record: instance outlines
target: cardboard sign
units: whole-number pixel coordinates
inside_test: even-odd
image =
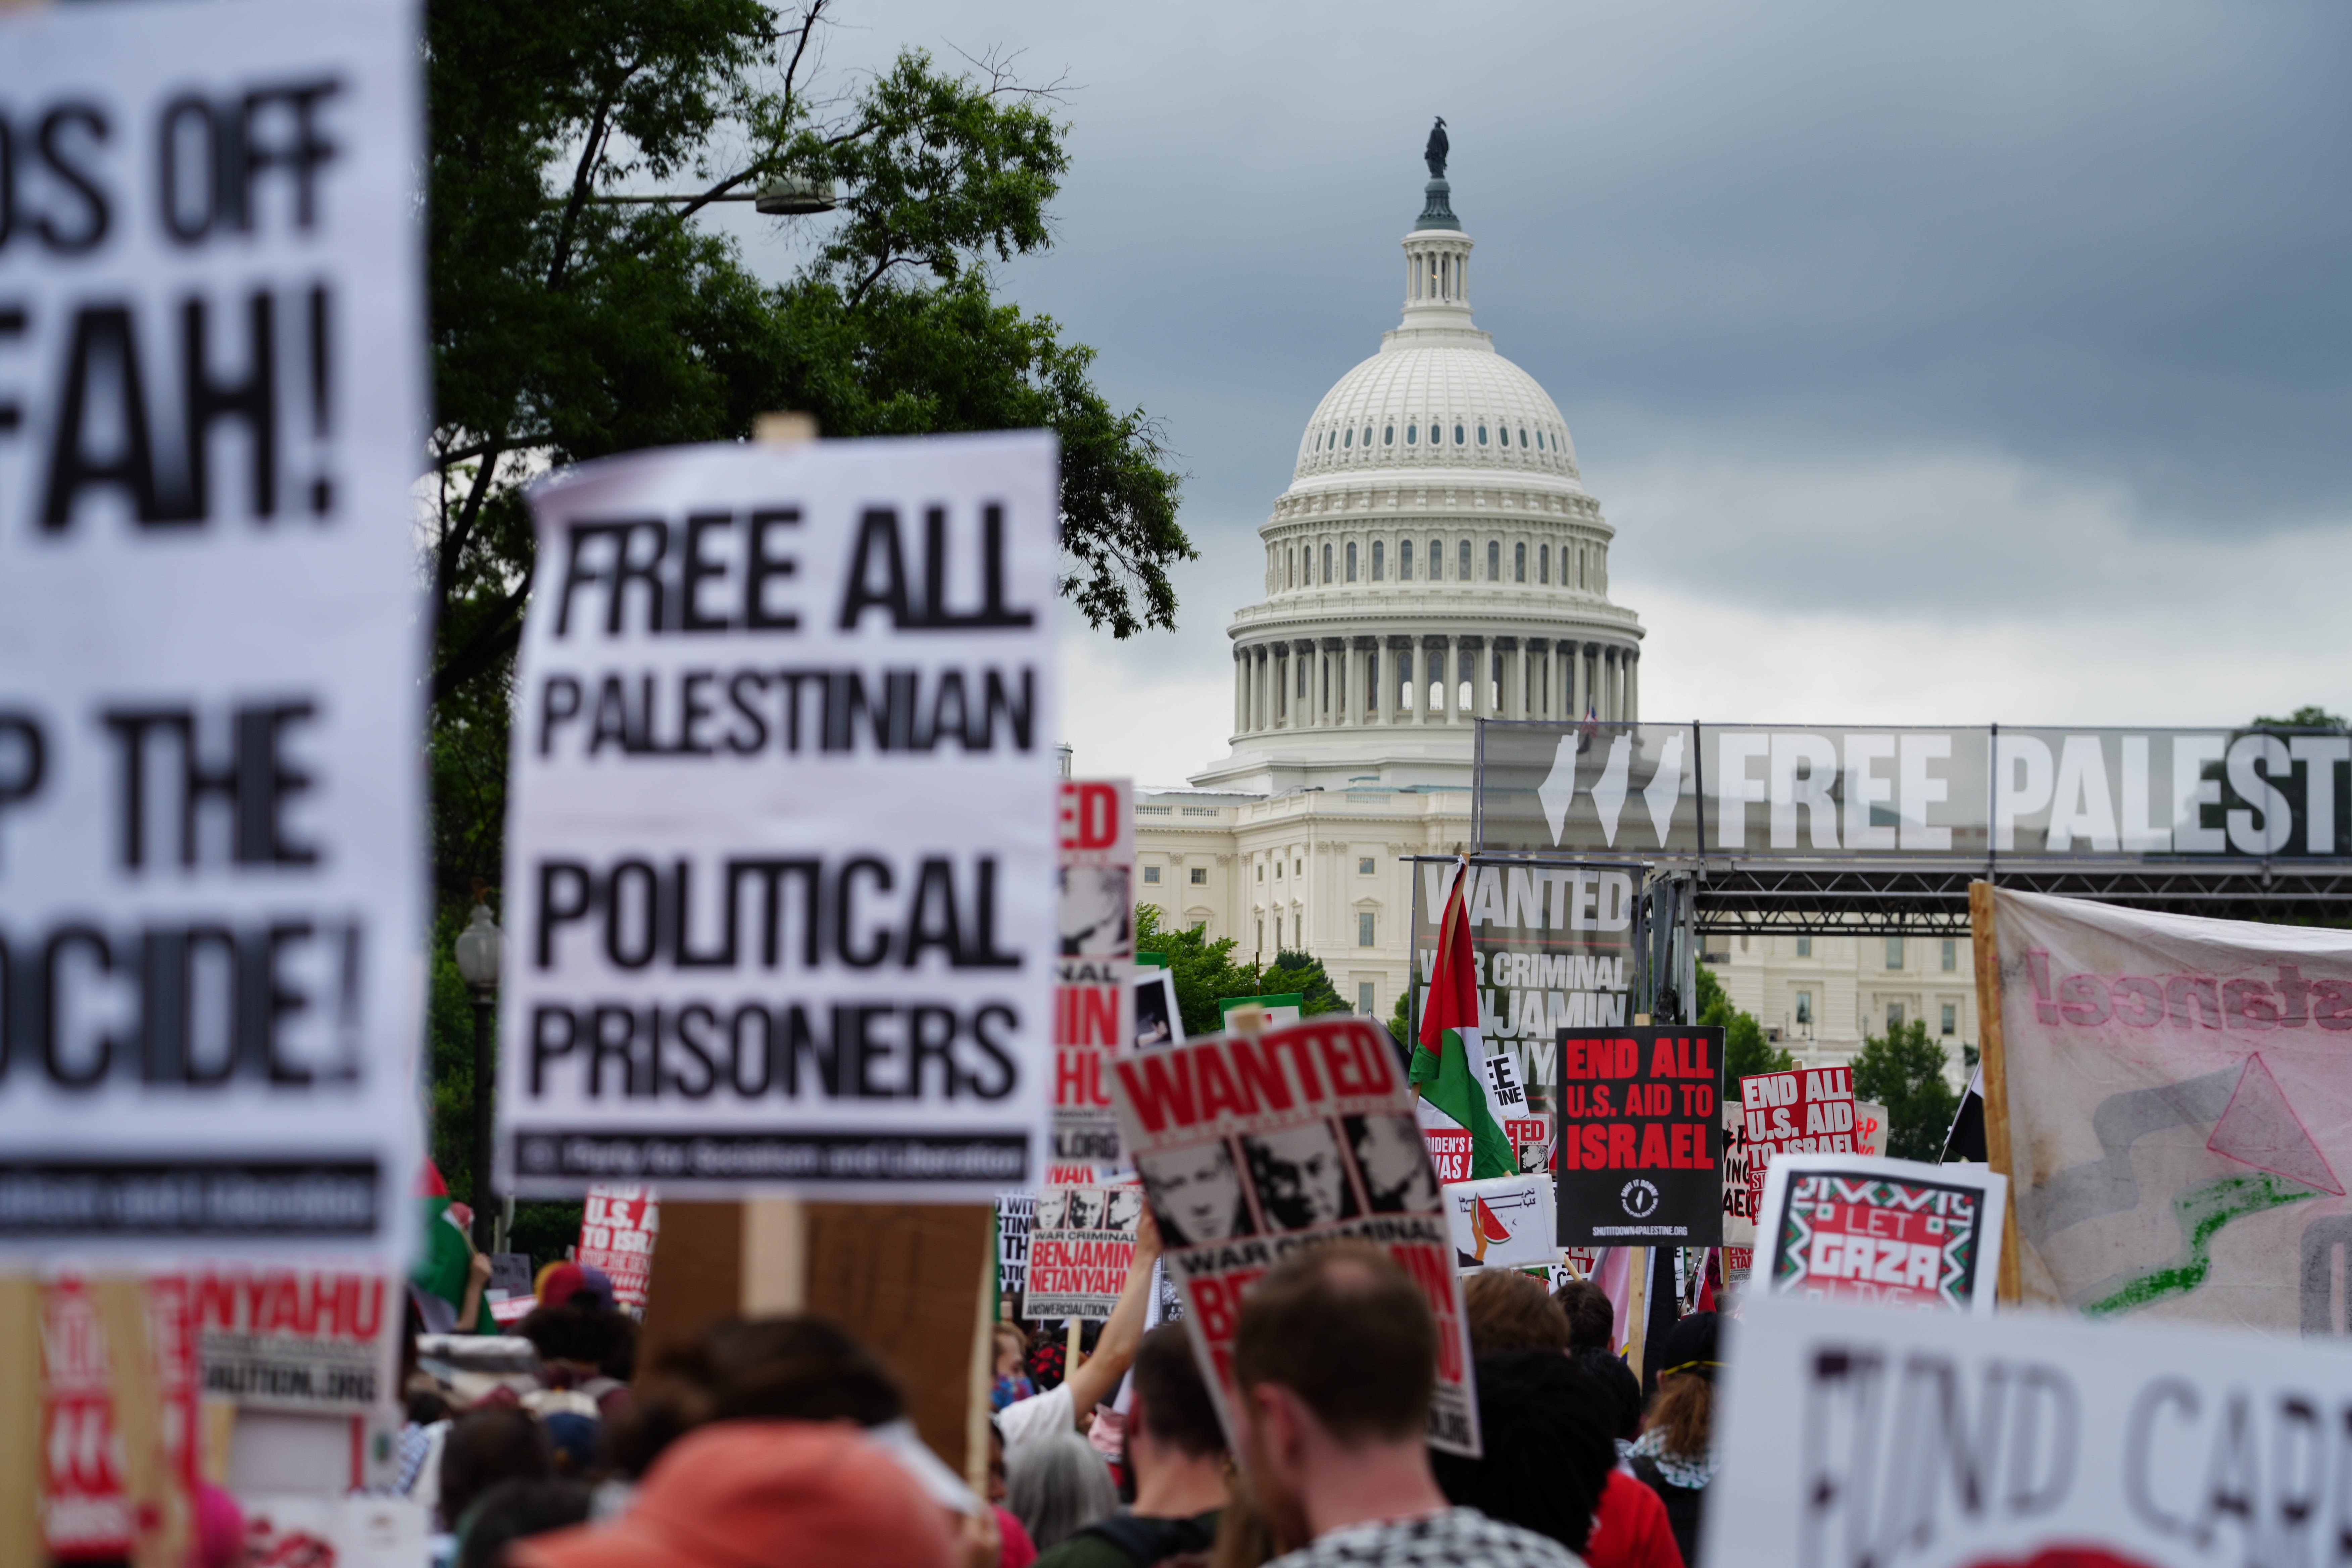
[[[1798,1152],[1863,1152],[1850,1067],[1828,1067],[1750,1075],[1740,1079],[1738,1089],[1750,1196],[1750,1213],[1759,1213],[1766,1173],[1775,1154]]]
[[[64,1561],[125,1558],[131,1553],[135,1532],[123,1472],[125,1458],[116,1415],[110,1347],[97,1307],[82,1279],[69,1275],[43,1289],[41,1454],[44,1465],[41,1489],[42,1524],[51,1554]],[[166,1464],[181,1488],[192,1491],[198,1477],[197,1415],[199,1398],[196,1341],[186,1283],[167,1276],[150,1279],[145,1286],[151,1357],[154,1365]]]
[[[1454,1240],[1456,1268],[1468,1273],[1484,1268],[1556,1266],[1559,1257],[1555,1236],[1554,1197],[1549,1173],[1537,1173],[1446,1185],[1443,1193]]]
[[[199,1271],[187,1282],[205,1394],[226,1397],[247,1406],[321,1414],[359,1415],[395,1401],[402,1300],[399,1289],[379,1275],[345,1271],[223,1268]]]
[[[1700,1568],[2225,1568],[2326,1560],[2351,1505],[2352,1471],[2339,1464],[2343,1415],[2352,1405],[2352,1359],[2337,1350],[2211,1331],[2082,1323],[2061,1315],[1926,1316],[1756,1294],[1730,1338],[1717,1448],[1733,1456],[1710,1484]]]
[[[1134,1043],[1139,1050],[1184,1042],[1186,1037],[1172,973],[1164,968],[1153,968],[1137,975],[1133,982]]]
[[[1142,1187],[1134,1184],[1049,1186],[1036,1200],[1036,1217],[1029,1235],[1024,1316],[1034,1319],[1108,1320],[1125,1284],[1145,1199]]]
[[[1764,1287],[1774,1294],[1867,1301],[1915,1310],[1990,1312],[1993,1310],[2007,1181],[1992,1172],[1859,1155],[1793,1153],[1780,1156],[1768,1175],[1759,1226]]]
[[[1885,1106],[1873,1102],[1856,1100],[1855,1104],[1856,1121],[1855,1137],[1856,1152],[1884,1156],[1890,1127]]]
[[[616,1305],[642,1312],[646,1302],[652,1258],[659,1231],[659,1199],[654,1187],[638,1184],[612,1184],[591,1186],[583,1205],[583,1225],[573,1261],[604,1270],[613,1282]]]
[[[1219,1003],[1221,1020],[1230,1026],[1232,1013],[1242,1007],[1255,1005],[1263,1010],[1265,1026],[1270,1029],[1297,1023],[1303,1016],[1304,994],[1294,993],[1255,996],[1223,998]]]
[[[1561,1034],[1559,1080],[1560,1131],[1556,1171],[1560,1246],[1717,1245],[1721,1232],[1721,1110],[1717,1097],[1725,1031],[1719,1027],[1654,1026],[1599,1035]]]
[[[1129,975],[1134,949],[1132,794],[1130,780],[1061,780],[1059,806],[1060,951],[1056,1003],[1053,1158],[1057,1163],[1089,1163],[1106,1170],[1119,1165],[1119,1149],[1104,1064],[1134,1035]]]
[[[1761,1195],[1760,1183],[1752,1186],[1749,1178],[1752,1152],[1748,1142],[1745,1114],[1737,1094],[1727,1094],[1723,1106],[1722,1243],[1727,1247],[1749,1247],[1754,1244],[1756,1209]]]
[[[1478,1428],[1466,1324],[1442,1195],[1416,1125],[1404,1078],[1384,1030],[1346,1015],[1333,1015],[1253,1037],[1230,1036],[1120,1058],[1113,1068],[1122,1138],[1150,1193],[1171,1272],[1179,1279],[1193,1344],[1230,1436],[1232,1433],[1230,1358],[1241,1302],[1256,1280],[1294,1247],[1350,1236],[1381,1246],[1422,1285],[1438,1322],[1439,1365],[1428,1433],[1432,1445],[1475,1456]]]
[[[0,27],[0,942],[10,955],[10,1045],[0,1063],[0,1255],[97,1254],[152,1266],[161,1252],[304,1250],[405,1259],[416,1206],[405,1198],[422,1156],[415,1080],[422,909],[421,637],[412,497],[424,407],[418,9],[399,0],[226,0],[218,5],[125,5],[12,14]]]
[[[820,442],[787,449],[720,443],[610,458],[551,476],[531,492],[541,563],[518,667],[506,883],[521,910],[501,1011],[500,1187],[530,1194],[581,1194],[598,1181],[655,1181],[670,1196],[760,1194],[977,1202],[1040,1176],[1052,1097],[1056,766],[1052,641],[1057,531],[1055,446],[1043,434]]]
[[[2212,921],[1988,889],[2000,963],[1987,1003],[1998,1008],[2002,1045],[1986,1059],[1988,1092],[2002,1068],[2024,1300],[2104,1316],[2136,1315],[2252,1328],[2279,1335],[2341,1336],[2352,1282],[2339,1260],[2352,1236],[2352,1083],[2343,1068],[2352,1029],[2352,931]],[[2204,811],[2221,786],[2206,773],[2184,777],[2184,812],[2210,840],[2266,837],[2285,820],[2275,787],[2259,830],[2249,810]],[[2298,736],[2301,783],[2340,818],[2345,807],[2345,737]],[[2288,774],[2286,742],[2250,735],[2277,747],[2263,770],[2273,779]]]
[[[1000,1296],[1009,1299],[1022,1297],[1026,1291],[1026,1267],[1037,1199],[1032,1193],[1005,1193],[996,1197]]]

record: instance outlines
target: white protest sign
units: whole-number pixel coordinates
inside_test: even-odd
[[[1129,975],[1134,954],[1132,787],[1130,780],[1064,780],[1059,788],[1060,952],[1055,1014],[1053,1153],[1056,1167],[1089,1163],[1100,1173],[1120,1165],[1117,1123],[1107,1079],[1107,1062],[1133,1035]]]
[[[1867,1301],[1912,1310],[1992,1312],[2008,1182],[1984,1167],[1958,1167],[1858,1154],[1793,1152],[1778,1155],[1768,1171],[1756,1228],[1762,1289],[1775,1294]]]
[[[1053,611],[1058,512],[1054,442],[1043,433],[816,443],[788,448],[710,444],[606,459],[553,476],[532,491],[541,563],[518,669],[507,875],[517,934],[501,1015],[499,1169],[508,1191],[576,1194],[596,1181],[656,1181],[668,1197],[784,1189],[832,1197],[985,1201],[1041,1176],[1052,1084],[1056,863]]]
[[[1035,1218],[1028,1237],[1023,1316],[1032,1319],[1108,1320],[1123,1289],[1131,1263],[1145,1198],[1140,1184],[1050,1185],[1036,1199]]]
[[[1556,1240],[1555,1201],[1551,1174],[1538,1172],[1444,1185],[1442,1193],[1453,1237],[1456,1268],[1467,1273],[1486,1268],[1556,1265],[1561,1252]]]
[[[2037,1311],[1983,1318],[1916,1314],[1769,1297],[1756,1292],[1729,1332],[1718,1451],[1730,1457],[1710,1486],[1701,1568],[2227,1568],[2332,1561],[2352,1502],[2352,1468],[2341,1463],[2341,1436],[2352,1409],[2352,1354],[2320,1342],[2282,1344],[2241,1332],[2090,1322]]]
[[[344,1257],[404,1258],[414,1226],[409,1193],[423,1157],[415,1076],[422,928],[420,624],[410,490],[420,462],[423,355],[417,8],[390,0],[225,0],[225,4],[70,6],[0,20],[0,976],[7,1019],[0,1058],[0,1252],[173,1255],[331,1250]]]

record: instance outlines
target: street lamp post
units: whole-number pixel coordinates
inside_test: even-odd
[[[496,1056],[494,1025],[502,956],[502,934],[486,901],[476,902],[467,926],[455,942],[455,960],[460,973],[472,994],[475,1010],[474,1144],[473,1235],[477,1249],[488,1253],[494,1246],[494,1214],[491,1182]]]

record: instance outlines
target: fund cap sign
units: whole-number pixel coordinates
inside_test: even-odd
[[[1841,858],[1982,862],[1990,857],[2068,860],[2126,858],[2329,859],[2352,857],[2352,735],[2274,730],[2145,730],[1981,727],[1891,729],[1639,723],[1589,726],[1486,722],[1482,731],[1477,794],[1481,848],[1663,858]]]

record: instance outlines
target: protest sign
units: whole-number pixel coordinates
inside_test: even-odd
[[[1490,864],[1472,861],[1463,902],[1476,976],[1480,1036],[1485,1051],[1511,1058],[1526,1094],[1524,1111],[1505,1126],[1525,1170],[1549,1163],[1556,1089],[1552,1045],[1560,1027],[1616,1027],[1631,1023],[1627,967],[1635,879],[1626,871],[1570,867]],[[1417,1022],[1435,970],[1438,936],[1445,904],[1463,865],[1453,858],[1415,862],[1413,1001],[1411,1016]],[[1446,1180],[1468,1179],[1468,1141],[1432,1129],[1431,1147],[1443,1170],[1459,1166]]]
[[[0,950],[7,953],[8,1049],[0,1053],[0,1254],[123,1257],[305,1248],[404,1257],[415,1206],[404,1199],[422,1155],[415,1088],[422,885],[420,626],[410,493],[423,444],[417,9],[394,0],[230,0],[221,5],[63,7],[0,20]]]
[[[1561,1254],[1554,1238],[1556,1225],[1551,1178],[1547,1173],[1533,1173],[1445,1185],[1443,1192],[1458,1268],[1467,1272],[1484,1268],[1557,1266]]]
[[[1560,1245],[1717,1245],[1722,1233],[1721,1110],[1717,1097],[1725,1031],[1721,1027],[1651,1026],[1598,1035],[1562,1031],[1559,1057],[1560,1135],[1556,1170]]]
[[[1134,1038],[1129,976],[1134,949],[1132,797],[1130,781],[1061,780],[1059,810],[1060,952],[1056,1004],[1053,1157],[1057,1163],[1081,1162],[1107,1170],[1120,1163],[1116,1125],[1104,1066],[1124,1041]]]
[[[320,1414],[357,1415],[395,1402],[402,1296],[381,1274],[319,1269],[210,1269],[195,1272],[187,1282],[205,1394],[231,1398],[245,1406]]]
[[[1889,1128],[1886,1108],[1880,1104],[1856,1100],[1855,1152],[1877,1155],[1885,1155]]]
[[[41,1523],[52,1557],[64,1561],[129,1558],[138,1533],[130,1485],[127,1423],[118,1409],[117,1348],[88,1282],[69,1275],[48,1282],[42,1291]],[[163,1463],[182,1493],[192,1493],[198,1476],[198,1354],[186,1281],[160,1276],[138,1288],[144,1299],[152,1407],[142,1414],[149,1424],[160,1420]]]
[[[1433,1446],[1475,1456],[1478,1429],[1465,1319],[1439,1187],[1414,1121],[1404,1077],[1384,1031],[1350,1016],[1331,1015],[1258,1036],[1230,1036],[1124,1057],[1114,1063],[1114,1089],[1124,1143],[1149,1190],[1171,1271],[1179,1280],[1193,1344],[1231,1435],[1231,1352],[1242,1300],[1259,1278],[1293,1247],[1349,1236],[1382,1247],[1422,1286],[1438,1322],[1439,1365],[1428,1433]]]
[[[1133,981],[1134,1041],[1138,1048],[1149,1048],[1170,1044],[1182,1044],[1186,1038],[1172,973],[1164,968],[1153,968],[1138,974]]]
[[[1864,1301],[1916,1310],[1990,1313],[1993,1309],[2007,1182],[1990,1171],[1852,1154],[1792,1152],[1778,1157],[1767,1176],[1758,1224],[1765,1289],[1776,1295]]]
[[[793,1191],[809,1196],[979,1201],[1041,1176],[1052,1091],[1056,774],[1051,637],[1057,527],[1055,447],[1045,434],[1004,434],[765,447],[723,444],[640,453],[562,471],[531,491],[542,574],[526,623],[518,674],[506,881],[524,911],[501,1009],[500,1183],[524,1194],[579,1194],[597,1181],[656,1181],[668,1196]]]
[[[1143,1188],[1131,1184],[1051,1186],[1036,1198],[1036,1216],[1029,1234],[1024,1315],[1032,1319],[1108,1319],[1124,1285],[1132,1258],[1144,1201]]]
[[[1034,1193],[1005,1193],[997,1195],[999,1295],[1007,1299],[1022,1297],[1026,1291],[1026,1265],[1037,1200]]]
[[[2335,1552],[2340,1521],[2352,1515],[2352,1469],[2339,1462],[2344,1422],[2352,1409],[2352,1356],[2231,1332],[2085,1323],[2044,1312],[1956,1319],[1757,1294],[1730,1334],[1717,1443],[1727,1461],[1710,1484],[1700,1568],[2226,1568],[2324,1561]]]
[[[646,1300],[652,1258],[659,1230],[659,1199],[654,1188],[641,1184],[602,1184],[590,1187],[583,1205],[583,1225],[573,1261],[604,1270],[613,1281],[615,1304],[642,1313]]]
[[[1992,1167],[2011,1176],[2023,1300],[2088,1312],[2238,1325],[2282,1335],[2343,1335],[2352,1215],[2344,1179],[2352,1169],[2352,1080],[2344,1070],[2346,1040],[2352,1036],[2352,931],[2201,920],[1979,887],[1972,889],[1985,1018],[1986,1123]]]
[[[1737,1093],[1727,1093],[1723,1100],[1722,1120],[1723,1148],[1722,1213],[1722,1243],[1727,1247],[1752,1247],[1755,1232],[1754,1216],[1761,1194],[1760,1183],[1751,1187],[1749,1175],[1753,1153],[1748,1143],[1746,1117]]]
[[[1827,1067],[1749,1075],[1738,1080],[1738,1093],[1750,1197],[1749,1213],[1759,1213],[1766,1174],[1776,1154],[1798,1152],[1858,1152],[1856,1109],[1849,1067]]]
[[[1223,998],[1219,1001],[1221,1021],[1230,1027],[1233,1014],[1238,1009],[1254,1006],[1262,1010],[1264,1026],[1269,1029],[1295,1024],[1303,1016],[1304,994],[1290,993],[1265,995]]]

